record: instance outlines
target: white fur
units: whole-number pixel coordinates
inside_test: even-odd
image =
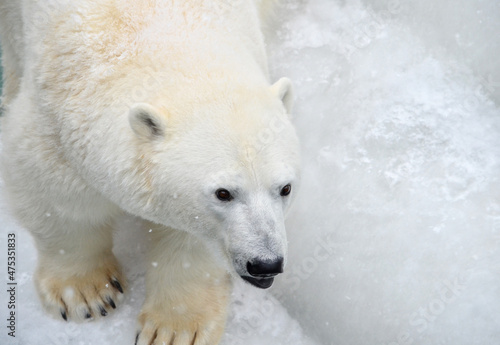
[[[2,171],[15,213],[35,238],[40,257],[36,280],[42,301],[49,311],[56,313],[65,310],[70,319],[84,318],[87,311],[97,317],[101,306],[110,306],[109,298],[117,300],[121,293],[106,283],[118,279],[124,284],[120,269],[112,253],[111,220],[124,210],[162,226],[155,228],[156,240],[152,243],[150,268],[146,301],[140,317],[141,331],[140,344],[149,342],[154,335],[168,343],[173,333],[180,334],[175,344],[188,344],[197,333],[196,344],[216,344],[222,332],[229,284],[226,275],[247,275],[246,264],[249,260],[287,257],[284,217],[292,196],[280,197],[280,189],[289,182],[296,188],[299,177],[298,143],[289,116],[292,100],[290,80],[284,79],[270,85],[257,5],[249,1],[197,1],[65,0],[9,2],[0,0],[0,29],[7,83],[4,98]],[[220,187],[231,191],[235,199],[222,203],[214,194]],[[168,307],[179,303],[180,313],[172,313]],[[203,306],[207,298],[214,298],[214,305]],[[200,272],[209,273],[207,279],[200,277]]]

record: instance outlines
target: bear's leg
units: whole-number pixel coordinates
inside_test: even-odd
[[[3,89],[2,102],[4,106],[8,106],[10,102],[15,96],[18,93],[22,68],[23,57],[18,55],[22,40],[22,26],[21,3],[5,1],[0,3],[0,33],[2,44],[2,55],[3,76],[4,80]]]
[[[218,344],[222,336],[225,324],[228,301],[232,284],[228,273],[216,263],[202,241],[184,232],[163,228],[155,228],[150,235],[152,244],[147,280],[147,295],[139,319],[140,328],[136,341],[137,345],[163,344],[184,345],[214,345]]]
[[[116,304],[122,297],[125,282],[118,263],[112,252],[112,230],[110,225],[93,226],[86,222],[80,222],[57,219],[57,216],[49,216],[51,231],[36,232],[32,231],[38,251],[38,265],[35,275],[35,283],[41,300],[45,308],[52,314],[67,319],[78,321],[106,315],[112,309],[116,308]]]

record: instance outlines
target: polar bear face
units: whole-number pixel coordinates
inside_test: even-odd
[[[287,245],[284,218],[299,184],[299,150],[297,136],[289,118],[291,98],[290,83],[287,79],[282,79],[266,90],[242,90],[231,95],[232,101],[225,103],[210,99],[206,102],[199,102],[198,106],[182,116],[171,114],[167,106],[135,105],[130,112],[130,124],[142,147],[142,154],[146,168],[141,173],[146,178],[149,189],[146,214],[152,214],[150,219],[179,230],[187,231],[202,239],[210,250],[229,271],[260,288],[269,288],[275,276],[283,271],[287,253]]]

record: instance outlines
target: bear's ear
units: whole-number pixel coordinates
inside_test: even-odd
[[[162,115],[151,105],[144,103],[137,103],[132,106],[129,113],[129,122],[132,129],[137,136],[144,139],[154,140],[155,139],[164,137],[166,128],[166,121]]]
[[[291,81],[287,78],[280,78],[276,83],[272,85],[272,92],[277,95],[281,99],[288,114],[291,114],[293,103],[293,90]]]

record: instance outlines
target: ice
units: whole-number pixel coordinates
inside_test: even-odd
[[[361,1],[312,1],[289,4],[280,27],[271,44],[274,78],[286,75],[294,79],[297,97],[294,117],[303,146],[303,183],[288,223],[290,255],[284,278],[278,279],[274,293],[306,330],[322,344],[500,344],[500,213],[498,177],[500,159],[499,60],[499,3],[492,1],[411,1],[405,2]]]
[[[278,21],[269,40],[273,80],[286,75],[294,81],[296,100],[293,116],[302,142],[303,182],[287,222],[290,246],[286,272],[269,292],[258,290],[238,281],[236,285],[223,345],[404,345],[498,345],[500,341],[500,189],[498,180],[500,165],[500,2],[492,0],[425,1],[372,0],[288,0],[278,11]],[[9,215],[4,199],[0,198],[0,247],[6,248],[6,232],[17,233],[18,325],[16,341],[6,337],[5,327],[0,333],[0,344],[131,344],[135,335],[137,315],[144,298],[144,282],[146,241],[136,219],[128,216],[120,220],[115,252],[125,267],[130,289],[116,312],[97,322],[74,324],[48,318],[42,311],[31,280],[37,257],[31,238]],[[8,319],[6,303],[0,310],[1,319]],[[0,255],[0,266],[6,267],[6,254]],[[1,301],[7,301],[6,289],[1,288]]]

